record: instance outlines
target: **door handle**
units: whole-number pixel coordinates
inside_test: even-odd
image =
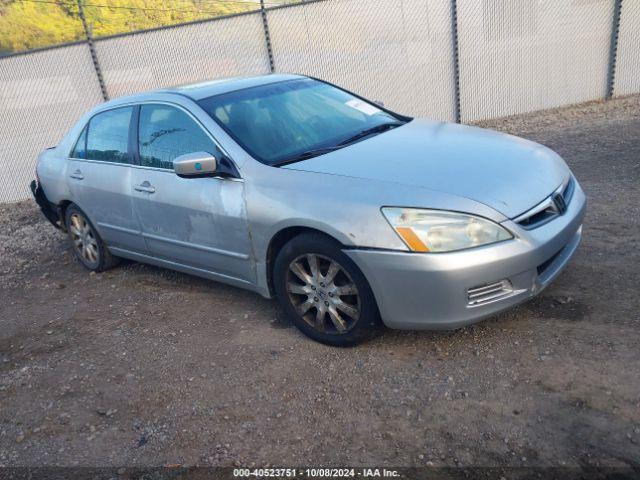
[[[77,169],[72,173],[70,174],[70,178],[80,180],[84,179],[84,177],[79,169]]]
[[[151,194],[155,192],[155,187],[152,186],[148,181],[144,181],[143,183],[138,185],[134,185],[134,190],[141,192],[145,192]]]

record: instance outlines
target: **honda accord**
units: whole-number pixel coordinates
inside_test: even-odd
[[[464,326],[511,307],[539,293],[563,270],[579,245],[586,202],[584,192],[561,157],[545,146],[520,138],[475,127],[407,117],[326,82],[300,75],[270,75],[250,78],[228,79],[143,93],[106,102],[86,113],[57,146],[39,154],[32,191],[46,218],[67,233],[75,256],[88,270],[103,271],[125,258],[169,268],[241,287],[278,300],[286,317],[311,339],[334,345],[352,345],[374,334],[382,325],[400,329],[450,329]]]

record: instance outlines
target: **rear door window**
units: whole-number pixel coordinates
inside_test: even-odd
[[[85,158],[92,160],[96,160],[117,163],[131,163],[131,157],[128,150],[129,136],[129,129],[133,111],[133,107],[124,107],[103,112],[96,115],[90,120],[88,127],[87,134]]]

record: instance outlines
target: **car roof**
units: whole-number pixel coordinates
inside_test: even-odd
[[[189,96],[194,100],[198,100],[216,95],[222,94],[243,89],[282,81],[298,79],[303,77],[299,75],[279,74],[271,74],[267,75],[246,77],[235,77],[223,78],[192,84],[184,85],[166,89],[159,90],[160,92],[177,93]]]
[[[257,76],[221,78],[203,82],[159,89],[146,92],[142,92],[124,97],[120,97],[104,103],[99,106],[100,110],[119,104],[147,100],[155,94],[161,94],[165,93],[186,96],[196,101],[213,96],[252,87],[285,81],[306,78],[305,76],[292,74],[270,74]]]

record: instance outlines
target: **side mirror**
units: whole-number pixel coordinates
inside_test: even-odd
[[[376,100],[372,103],[376,104],[381,107],[384,107],[384,105],[383,101],[377,100]]]
[[[194,152],[176,157],[173,161],[174,170],[177,175],[184,178],[191,178],[211,176],[216,175],[217,165],[216,157],[206,152]]]

